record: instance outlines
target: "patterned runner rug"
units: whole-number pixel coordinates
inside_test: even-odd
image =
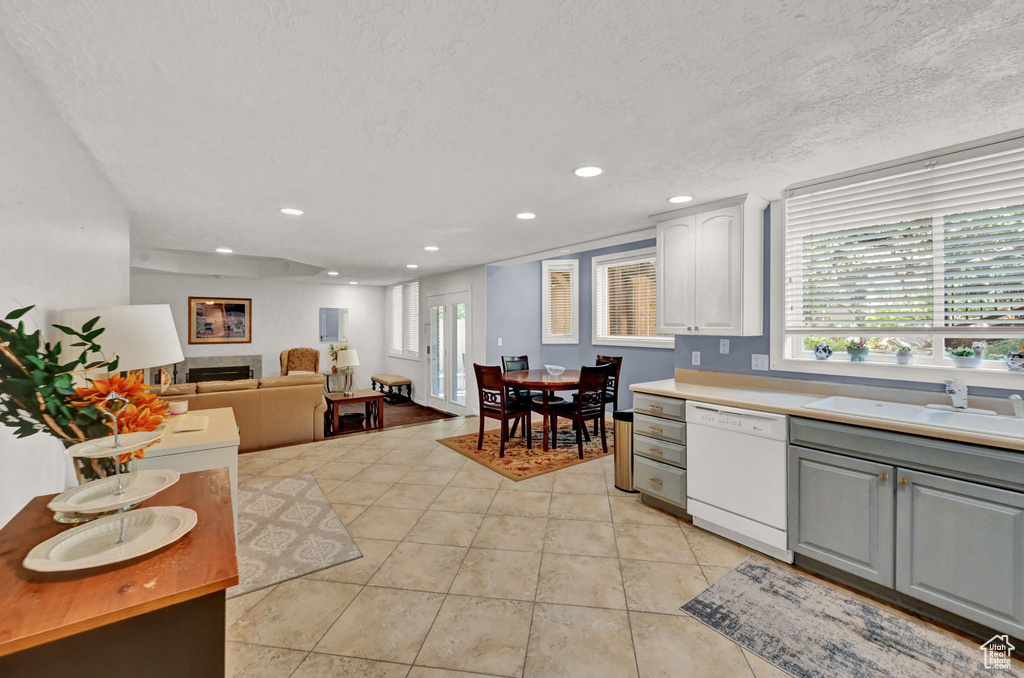
[[[525,439],[517,436],[506,442],[505,458],[499,457],[500,441],[500,430],[485,431],[482,450],[476,450],[478,436],[476,433],[441,439],[437,441],[508,478],[516,481],[546,473],[577,464],[612,455],[614,451],[612,427],[611,422],[607,423],[608,456],[603,453],[599,436],[593,435],[592,422],[588,423],[591,433],[591,442],[584,441],[584,459],[579,459],[575,433],[570,422],[560,421],[557,439],[558,447],[545,452],[541,449],[542,423],[533,424],[532,449],[527,449]]]
[[[1013,669],[1006,670],[986,668],[981,648],[973,648],[927,627],[904,619],[877,607],[858,601],[843,593],[759,559],[748,558],[739,567],[723,576],[713,585],[680,608],[705,624],[798,678],[1020,678],[1024,674]]]
[[[361,553],[312,475],[301,475],[238,488],[238,559],[240,584],[227,590],[230,598],[362,557]]]

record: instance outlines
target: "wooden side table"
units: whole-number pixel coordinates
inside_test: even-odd
[[[383,407],[385,394],[369,389],[356,390],[352,395],[345,395],[341,393],[325,393],[328,406],[328,430],[324,433],[328,435],[339,435],[344,433],[361,432],[384,429],[384,414]],[[340,404],[364,403],[365,413],[364,424],[362,428],[354,428],[350,430],[342,430],[340,426]]]
[[[46,504],[54,495],[36,497],[0,531],[0,589],[3,593],[3,612],[0,616],[0,676],[26,678],[68,676],[79,678],[180,678],[184,676],[225,676],[225,591],[238,582],[230,478],[226,468],[183,474],[179,482],[144,502],[143,506],[186,506],[198,512],[198,524],[189,534],[163,550],[117,565],[66,573],[35,573],[20,565],[31,547],[69,528],[54,522]]]

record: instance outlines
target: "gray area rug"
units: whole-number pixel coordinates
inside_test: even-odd
[[[230,598],[362,557],[361,553],[312,475],[301,475],[238,488],[238,523],[237,546],[240,584],[227,590]]]
[[[797,678],[938,678],[988,678],[1024,675],[1013,670],[985,669],[982,653],[921,625],[910,622],[881,609],[861,602],[809,579],[758,559],[750,558],[680,609]]]

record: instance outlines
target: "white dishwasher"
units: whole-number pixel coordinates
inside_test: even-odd
[[[787,446],[788,416],[688,400],[686,406],[687,442],[687,509],[696,525],[785,562],[793,563],[793,552],[788,549],[787,522]]]

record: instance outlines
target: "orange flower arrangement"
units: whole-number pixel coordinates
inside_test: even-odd
[[[70,405],[78,408],[95,407],[108,407],[110,411],[120,412],[118,418],[118,429],[120,433],[146,432],[156,430],[161,423],[168,410],[168,403],[151,392],[153,387],[143,382],[142,372],[129,374],[126,378],[117,374],[106,380],[94,380],[89,388],[77,388],[75,398],[70,401]],[[107,405],[103,402],[112,391],[128,400],[128,404],[122,407],[117,400]],[[144,448],[128,454],[121,454],[118,461],[123,464],[131,458],[145,458]],[[106,422],[111,434],[113,434],[113,422]]]

